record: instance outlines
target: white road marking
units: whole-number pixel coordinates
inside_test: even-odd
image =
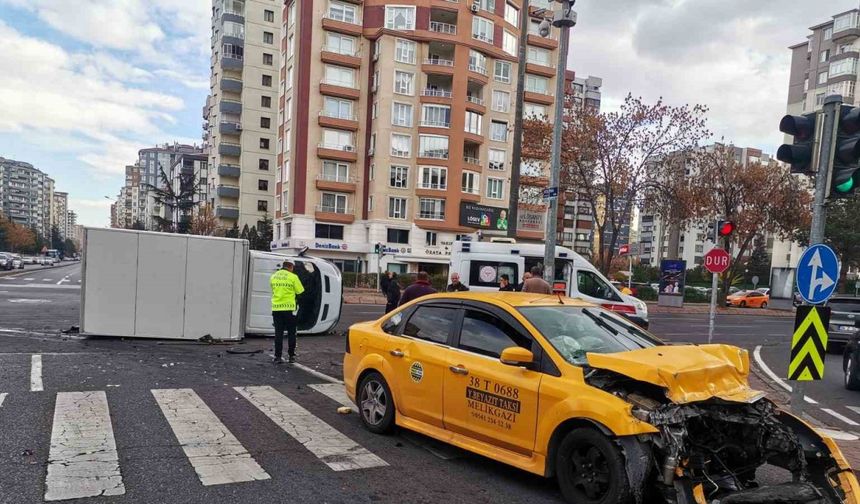
[[[35,280],[35,278],[29,277],[30,278],[25,278],[22,280],[27,281],[31,281]]]
[[[8,393],[0,393],[0,406],[1,408],[5,400],[8,395]]]
[[[20,298],[6,300],[11,303],[22,304],[43,304],[50,303],[52,300],[44,299]]]
[[[60,285],[65,282],[69,282],[69,277],[67,276],[61,279],[61,280],[57,282],[57,285]]]
[[[205,486],[270,479],[269,475],[264,471],[237,439],[192,389],[155,389],[151,391],[201,482]]]
[[[837,430],[821,428],[814,428],[821,434],[836,440],[843,441],[856,441],[860,438],[856,435],[846,432]]]
[[[762,359],[760,351],[763,346],[759,345],[754,350],[754,358],[756,362],[765,374],[778,385],[787,391],[791,393],[792,387],[786,383],[771,370]],[[818,402],[808,396],[804,396],[805,401],[811,404],[818,404]]]
[[[860,414],[860,407],[854,406],[846,406],[846,408],[847,408],[855,413]]]
[[[238,392],[260,410],[287,433],[298,441],[333,470],[338,471],[387,466],[386,462],[361,446],[270,386],[259,386],[255,387],[234,387]]]
[[[36,354],[31,356],[31,369],[30,390],[34,392],[39,391],[43,391],[42,368],[42,358],[41,354]]]
[[[860,424],[831,409],[825,408],[819,408],[824,412],[845,423],[851,426],[860,426]]]
[[[53,501],[98,496],[124,495],[125,489],[120,471],[119,463],[106,395],[103,391],[57,393],[46,479],[45,501]]]
[[[323,394],[342,405],[351,408],[356,412],[356,406],[349,398],[342,384],[332,383],[327,383],[325,384],[310,384],[309,387]]]
[[[44,282],[52,282],[53,280],[54,279],[45,278],[41,280]]]
[[[322,379],[331,383],[343,384],[343,381],[330,376],[309,367],[298,363],[293,363],[292,366],[296,368],[300,369],[318,378]]]

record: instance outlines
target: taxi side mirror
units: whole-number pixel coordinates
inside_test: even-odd
[[[500,362],[506,365],[517,366],[523,366],[528,367],[534,362],[534,354],[530,350],[516,346],[514,347],[510,347],[503,350],[500,356]]]

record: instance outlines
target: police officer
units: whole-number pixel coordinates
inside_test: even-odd
[[[285,362],[282,356],[284,332],[287,331],[288,339],[288,348],[289,362],[295,362],[295,357],[297,322],[297,307],[296,296],[304,293],[304,288],[298,276],[294,272],[294,262],[288,259],[283,262],[282,268],[270,277],[270,282],[272,293],[272,313],[275,332],[275,352],[273,363],[280,364]]]

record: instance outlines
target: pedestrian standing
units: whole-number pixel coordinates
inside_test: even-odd
[[[387,272],[386,292],[384,291],[387,303],[386,304],[385,313],[388,313],[394,310],[400,302],[401,294],[400,288],[396,273],[392,272]]]
[[[469,291],[469,287],[466,286],[460,282],[460,278],[459,273],[455,272],[451,274],[451,282],[446,288],[446,292],[462,292]]]
[[[531,278],[531,274],[529,272],[525,272],[522,278],[521,284],[520,282],[516,287],[516,291],[518,292],[522,292],[524,287],[525,281]]]
[[[430,283],[429,278],[429,273],[422,271],[416,275],[416,281],[405,289],[400,299],[399,305],[401,306],[413,300],[426,295],[434,294],[437,292]]]
[[[516,290],[513,284],[511,284],[509,274],[502,274],[500,277],[500,286],[499,291],[504,292],[512,292]]]
[[[522,292],[545,294],[552,294],[552,289],[549,283],[542,278],[542,272],[540,266],[533,266],[530,272],[532,277],[524,281],[523,285]]]
[[[270,277],[270,284],[272,292],[272,313],[275,332],[275,352],[273,364],[284,364],[283,354],[283,342],[285,330],[287,332],[288,342],[288,354],[290,363],[295,362],[295,358],[297,323],[297,313],[298,309],[296,297],[304,292],[304,288],[299,278],[293,271],[295,266],[292,260],[287,259],[283,263],[282,268]]]

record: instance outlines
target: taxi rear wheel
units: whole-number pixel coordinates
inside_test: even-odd
[[[743,308],[747,306],[747,305],[745,301],[741,301],[739,304],[739,307]]]
[[[358,405],[362,422],[367,429],[378,434],[390,433],[394,424],[394,403],[389,386],[381,374],[377,372],[371,372],[362,379],[359,386]]]
[[[765,309],[766,309],[768,305],[767,302],[762,302],[760,306],[760,308]]]
[[[580,428],[572,431],[566,435],[559,446],[556,463],[559,485],[563,495],[569,503],[582,504],[625,504],[631,501],[631,493],[624,460],[620,452],[613,442],[601,433],[589,428]]]

